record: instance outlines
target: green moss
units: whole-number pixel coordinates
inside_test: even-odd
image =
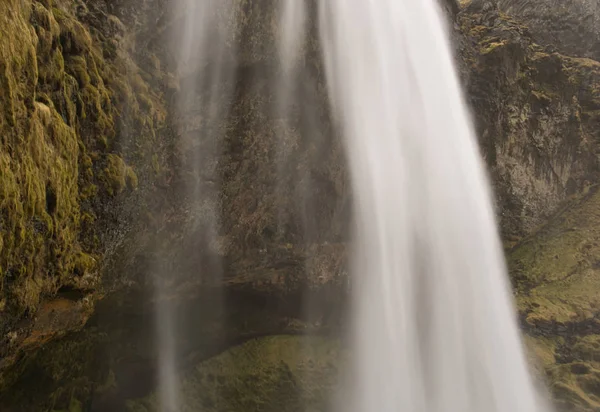
[[[549,375],[551,383],[551,389],[556,397],[558,398],[560,403],[566,404],[571,407],[581,408],[585,410],[597,410],[600,406],[600,401],[593,393],[600,393],[600,371],[590,367],[585,364],[575,362],[557,366],[549,371]]]
[[[56,7],[51,10],[60,27],[60,34],[61,44],[64,52],[70,55],[76,55],[92,49],[92,39],[89,33],[83,25],[64,11]]]
[[[536,337],[525,335],[524,339],[526,348],[528,352],[530,363],[539,372],[543,371],[544,369],[554,365],[556,362],[556,357],[557,347],[564,342],[562,338]]]
[[[51,292],[62,274],[56,272],[71,259],[78,215],[77,162],[78,151],[77,138],[74,130],[64,124],[62,119],[54,109],[37,101],[29,112],[29,117],[18,123],[14,134],[20,144],[13,147],[12,156],[0,156],[0,180],[3,188],[0,194],[0,203],[3,221],[8,223],[3,242],[6,246],[0,256],[0,264],[5,274],[10,273],[19,275],[8,292],[14,297],[13,305],[29,311],[36,307],[42,293]],[[44,256],[61,256],[51,267],[44,267]],[[48,270],[52,276],[44,278],[42,272]]]
[[[596,187],[587,194],[572,201],[569,207],[560,212],[545,226],[512,250],[509,256],[509,264],[517,291],[519,305],[522,310],[528,313],[528,321],[534,324],[539,321],[555,321],[560,322],[579,321],[588,319],[600,310],[600,280],[597,256],[600,256],[600,193]]]
[[[60,290],[75,289],[75,299],[80,299],[82,292],[86,294],[85,302],[92,302],[100,293],[99,271],[102,252],[108,246],[102,232],[112,228],[106,227],[106,211],[126,200],[125,190],[151,184],[152,156],[157,153],[157,129],[163,125],[166,114],[160,98],[148,87],[135,64],[118,42],[105,42],[79,21],[69,3],[46,0],[2,0],[0,6],[0,142],[0,330],[12,334],[19,323],[18,339],[0,342],[1,355],[0,386],[10,381],[4,373],[14,361],[18,363],[15,377],[23,372],[21,363],[33,362],[38,373],[26,377],[27,385],[39,384],[40,396],[30,400],[24,395],[15,403],[19,410],[77,410],[77,399],[84,399],[90,389],[80,370],[90,366],[72,362],[73,351],[83,346],[48,346],[49,353],[37,352],[30,346],[20,346],[30,332],[34,337],[36,313],[51,300],[62,301],[55,296]],[[123,129],[134,138],[115,139]],[[162,157],[156,156],[156,165],[162,168]],[[86,359],[86,353],[76,353],[78,359]],[[127,153],[128,165],[123,160],[123,152]],[[52,338],[68,331],[59,330]],[[103,52],[111,48],[110,58]],[[99,20],[108,16],[97,15]]]
[[[83,56],[80,55],[76,56],[71,56],[67,61],[67,67],[69,68],[69,72],[78,82],[80,88],[88,87],[91,83],[91,78],[88,72],[87,62]]]
[[[139,182],[138,183],[138,178],[133,168],[127,165],[126,170],[126,183],[128,188],[133,189],[131,190],[137,189]]]
[[[83,412],[83,404],[75,398],[72,398],[69,405],[68,409],[54,410],[50,411],[53,412]]]
[[[530,330],[562,324],[567,330],[595,321],[600,313],[600,193],[599,187],[592,187],[587,192],[572,199],[544,226],[513,249],[508,255],[509,264],[516,288],[519,310],[524,314]],[[530,356],[540,373],[545,372],[549,385],[560,406],[568,410],[594,410],[600,407],[600,336],[592,334],[586,336],[564,333],[568,338],[556,336],[544,331],[544,336],[527,336],[526,341]],[[582,326],[580,330],[585,331],[586,327]]]
[[[152,158],[152,168],[155,174],[160,174],[161,170],[161,168],[159,160],[157,155],[153,153]]]
[[[534,51],[531,57],[531,60],[535,62],[536,61],[541,60],[545,60],[549,58],[550,58],[550,54],[544,52],[538,51]]]
[[[30,20],[35,30],[38,40],[38,55],[43,54],[49,54],[56,40],[60,34],[60,27],[49,10],[39,3],[33,3],[32,11]]]
[[[87,328],[79,332],[65,336],[58,340],[48,343],[46,347],[33,351],[2,374],[2,378],[9,381],[16,380],[9,391],[1,392],[3,405],[9,404],[8,410],[31,411],[46,411],[51,412],[61,411],[76,412],[82,406],[80,400],[88,399],[96,381],[101,382],[107,380],[109,369],[107,365],[97,358],[99,351],[103,351],[107,342],[107,336],[94,328]],[[0,389],[4,382],[0,381]]]
[[[572,348],[573,356],[577,359],[581,361],[592,362],[600,363],[600,335],[589,335],[581,338],[574,344]]]
[[[485,42],[481,45],[480,52],[482,55],[486,55],[491,53],[495,50],[506,45],[507,41],[505,40],[501,40],[503,41],[497,41]]]
[[[274,411],[281,412],[313,410],[314,411],[325,410],[338,380],[338,368],[345,359],[336,340],[318,337],[280,336],[273,336],[253,340],[199,364],[185,378],[182,384],[183,398],[185,402],[180,411],[232,412],[237,411],[243,412]],[[148,412],[158,410],[156,395],[146,399],[128,402],[129,410],[133,412]]]
[[[95,197],[98,193],[98,188],[95,184],[92,184],[85,186],[82,190],[80,195],[82,200],[87,200]]]
[[[542,103],[547,104],[551,103],[553,99],[552,96],[550,96],[548,92],[539,91],[533,90],[531,93],[538,101]]]
[[[481,37],[481,36],[489,31],[489,27],[481,25],[476,25],[478,26],[471,27],[469,31],[468,30],[469,34],[475,37]]]
[[[113,148],[118,127],[145,138],[134,141],[136,152],[131,156],[141,162],[151,157],[155,123],[147,120],[148,115],[155,120],[160,118],[161,104],[138,74],[129,85],[128,74],[139,72],[132,61],[115,56],[113,60],[104,59],[102,50],[105,46],[91,35],[89,30],[60,2],[29,0],[19,1],[8,0],[0,2],[0,15],[5,17],[0,28],[0,228],[0,298],[15,317],[34,312],[42,299],[50,297],[62,286],[76,284],[75,277],[94,271],[96,253],[83,247],[100,247],[93,223],[98,214],[96,198],[105,190],[111,194],[121,193],[126,187],[134,189],[140,184],[136,172],[138,165],[126,165]],[[128,108],[127,126],[118,115]]]
[[[74,268],[76,275],[83,276],[91,272],[96,268],[97,264],[97,260],[91,255],[86,253],[80,252],[75,257],[73,263]]]
[[[127,186],[127,166],[120,156],[113,154],[108,154],[106,157],[106,165],[102,173],[102,178],[105,185],[105,188],[111,196],[121,193]]]

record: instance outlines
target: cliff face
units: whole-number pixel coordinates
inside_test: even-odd
[[[497,0],[500,9],[525,21],[537,43],[550,46],[560,52],[569,55],[600,60],[600,5],[595,0],[575,0],[566,2],[558,0]]]
[[[587,25],[596,16],[591,2],[515,1],[474,1],[464,8],[458,16],[461,65],[468,95],[471,101],[483,152],[488,162],[496,190],[501,226],[506,242],[509,266],[532,364],[553,393],[560,410],[588,411],[598,409],[600,396],[598,383],[597,346],[600,331],[598,298],[600,290],[595,256],[598,197],[598,167],[600,63],[593,59],[594,25]]]
[[[6,0],[0,3],[0,288],[0,410],[117,410],[136,397],[129,410],[153,410],[156,371],[154,275],[160,275],[188,339],[178,342],[187,390],[199,387],[225,393],[242,410],[261,410],[260,405],[282,406],[273,385],[296,395],[289,411],[303,403],[323,406],[325,394],[316,392],[306,375],[331,387],[338,349],[327,337],[317,345],[325,352],[298,362],[286,351],[299,342],[295,337],[260,340],[211,359],[226,347],[266,335],[333,332],[341,323],[344,294],[347,230],[351,209],[344,155],[328,114],[314,26],[301,49],[305,76],[290,87],[303,103],[285,115],[275,110],[282,73],[276,52],[279,27],[273,23],[277,2],[223,1],[232,8],[231,35],[225,42],[223,72],[219,78],[203,78],[198,66],[182,70],[176,63],[177,37],[187,10],[175,10],[169,0]],[[499,215],[532,359],[566,409],[593,410],[599,406],[597,350],[599,335],[595,248],[600,110],[600,65],[595,59],[593,2],[473,1],[461,8],[452,0],[443,0],[453,31],[458,63],[497,196]],[[234,371],[225,366],[249,350],[259,364]],[[271,365],[264,348],[286,354],[283,365]],[[262,391],[249,397],[248,384],[259,373]],[[220,410],[211,397],[195,399],[208,410]],[[216,106],[203,106],[207,96],[217,96]],[[183,100],[196,110],[175,111]],[[581,28],[567,36],[568,27]]]
[[[1,3],[0,55],[0,228],[0,369],[14,361],[14,355],[24,348],[33,348],[45,341],[70,329],[81,327],[92,312],[94,303],[102,292],[102,271],[114,248],[120,244],[128,230],[138,224],[136,217],[158,175],[153,165],[160,166],[166,112],[161,89],[149,87],[143,73],[126,52],[124,26],[112,16],[81,3],[55,1],[8,1]]]
[[[89,2],[16,1],[3,4],[5,20],[31,34],[27,63],[9,67],[11,76],[31,69],[31,84],[12,82],[10,87],[29,86],[10,95],[21,108],[19,121],[26,125],[38,119],[40,90],[45,90],[50,118],[42,124],[64,128],[72,145],[56,156],[71,167],[65,170],[68,185],[47,193],[45,172],[55,172],[45,158],[35,157],[40,173],[14,177],[14,196],[24,227],[35,233],[37,220],[55,214],[72,225],[66,230],[41,232],[33,246],[5,242],[0,268],[13,274],[10,264],[22,262],[23,250],[38,259],[31,272],[15,271],[17,281],[4,288],[0,374],[0,410],[40,410],[68,408],[84,400],[96,410],[124,408],[126,399],[145,395],[154,387],[156,356],[154,342],[154,275],[160,275],[166,299],[173,299],[181,328],[197,331],[178,343],[183,362],[204,359],[230,345],[261,335],[328,330],[337,318],[344,262],[349,200],[340,142],[313,132],[330,128],[314,38],[306,40],[303,63],[310,67],[305,77],[291,87],[306,103],[284,118],[271,107],[277,97],[279,69],[276,60],[278,26],[264,27],[276,8],[274,4],[230,2],[235,14],[244,17],[232,23],[225,68],[233,76],[202,80],[198,66],[181,73],[175,63],[176,37],[186,11],[172,10],[159,1]],[[24,158],[37,155],[22,129],[12,129],[14,147]],[[0,60],[10,62],[21,40],[3,24],[2,38],[8,50]],[[212,91],[217,95],[218,122],[206,126],[207,112],[213,108],[200,105]],[[28,212],[25,195],[31,185],[42,185],[38,208]],[[0,176],[21,173],[21,157],[8,155]],[[47,140],[53,154],[57,132],[50,128],[32,141]],[[53,193],[72,196],[57,206],[45,207]],[[173,113],[179,102],[185,100],[201,110]],[[47,66],[47,53],[65,61],[56,67]],[[7,207],[6,223],[19,222],[16,215]],[[38,67],[54,79],[49,85],[37,72]],[[47,48],[39,48],[38,38],[47,37]],[[44,27],[34,12],[44,13]],[[65,242],[59,251],[54,244],[57,239]],[[118,385],[102,387],[111,378]],[[206,313],[199,318],[188,313]]]
[[[458,17],[462,39],[460,54],[467,93],[472,105],[483,152],[491,171],[498,199],[498,211],[505,240],[513,243],[545,221],[565,199],[598,180],[598,143],[599,66],[596,61],[559,53],[534,41],[528,23],[488,5],[473,2]]]
[[[509,263],[515,286],[520,315],[526,335],[526,342],[531,350],[531,360],[548,383],[562,409],[567,410],[596,410],[600,405],[600,376],[598,352],[600,339],[600,280],[598,269],[599,212],[600,189],[596,186],[573,200],[552,218],[549,223],[515,247],[509,254]]]

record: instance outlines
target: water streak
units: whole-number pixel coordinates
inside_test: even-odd
[[[275,159],[276,165],[276,182],[275,193],[283,193],[287,175],[286,170],[289,166],[292,154],[293,144],[287,136],[294,133],[297,125],[295,121],[294,105],[298,104],[296,92],[300,67],[299,62],[302,57],[302,50],[306,32],[306,15],[303,1],[291,0],[280,0],[278,10],[279,16],[277,35],[277,49],[279,60],[279,71],[275,82],[276,86],[273,113],[273,118],[277,119],[278,135]],[[278,203],[277,235],[281,238],[285,237],[286,224],[285,217],[286,212],[285,207],[282,203]]]
[[[159,372],[159,388],[158,395],[161,412],[179,412],[179,383],[177,378],[176,357],[176,339],[178,335],[175,327],[173,303],[163,296],[158,296],[156,308],[159,360],[158,366]],[[157,282],[157,287],[161,283]]]
[[[433,0],[330,0],[320,3],[321,36],[332,104],[343,130],[355,194],[355,249],[353,265],[354,313],[354,360],[353,390],[340,409],[364,412],[532,412],[538,410],[538,400],[524,355],[497,231],[489,187],[454,69],[443,20]]]
[[[193,275],[204,280],[205,285],[217,283],[222,271],[217,251],[220,209],[218,188],[220,147],[224,137],[223,120],[229,113],[234,84],[235,52],[230,39],[235,36],[236,24],[234,0],[179,0],[173,4],[176,22],[173,42],[178,45],[175,53],[177,75],[180,81],[180,90],[176,97],[175,103],[179,140],[178,145],[185,185],[180,195],[186,205],[187,221],[181,235],[195,237],[192,242],[200,246],[191,259],[206,255]],[[177,328],[177,316],[174,304],[177,286],[186,280],[178,279],[179,274],[163,268],[157,279],[155,291],[158,352],[158,399],[160,412],[179,412],[185,403],[182,397],[178,372],[178,345],[185,341],[182,331]],[[216,312],[222,308],[213,308]]]
[[[318,2],[321,43],[331,105],[345,139],[355,199],[355,231],[353,261],[353,386],[339,409],[360,412],[532,412],[540,410],[539,400],[525,360],[494,215],[489,186],[458,83],[442,18],[434,0],[327,0]],[[239,40],[235,11],[241,2],[233,0],[181,0],[186,10],[179,60],[183,84],[178,103],[179,114],[188,118],[184,131],[188,171],[193,177],[186,193],[206,221],[207,244],[213,242],[217,232],[219,206],[209,183],[215,180],[219,141],[224,137],[218,121],[228,115],[232,92],[235,45]],[[276,116],[289,119],[291,105],[304,103],[294,91],[302,74],[296,60],[302,57],[302,40],[308,33],[306,1],[283,0],[279,25],[281,69]],[[175,373],[177,331],[173,329],[172,309],[159,310],[161,411],[176,411],[180,409]],[[278,148],[282,159],[289,157],[284,147]],[[281,175],[284,165],[276,165]]]

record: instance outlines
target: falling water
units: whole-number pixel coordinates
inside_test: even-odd
[[[181,85],[181,89],[175,102],[182,163],[182,173],[186,175],[185,186],[180,194],[189,204],[187,227],[182,229],[201,239],[195,239],[202,249],[195,253],[209,255],[212,260],[206,267],[198,268],[197,277],[213,279],[221,275],[220,265],[213,262],[218,254],[214,250],[219,229],[218,174],[219,144],[223,138],[222,118],[227,115],[231,99],[233,70],[235,66],[232,58],[234,52],[229,39],[236,34],[232,29],[234,22],[232,0],[176,0],[174,16],[180,23],[175,31],[175,43],[179,45],[176,52],[177,72]],[[174,300],[171,295],[178,284],[177,273],[158,273],[155,290],[157,320],[159,408],[160,412],[179,412],[182,407],[181,390],[179,386],[177,342],[184,338],[176,327],[176,311]],[[214,308],[215,313],[222,308]]]
[[[331,105],[345,140],[355,197],[355,229],[353,269],[354,371],[352,389],[339,409],[360,412],[538,412],[538,397],[529,374],[519,334],[492,207],[491,195],[456,76],[442,19],[433,0],[326,0],[318,2],[321,43]],[[226,60],[231,57],[232,15],[227,14],[238,6],[235,0],[180,0],[185,6],[187,17],[181,43],[180,74],[201,72],[188,83],[181,95],[202,95],[201,101],[179,98],[179,112],[194,110],[207,114],[194,131],[198,155],[191,159],[191,172],[201,180],[209,178],[202,166],[217,156],[215,148],[220,136],[214,122],[226,113],[227,91],[218,90],[232,75]],[[282,108],[276,115],[283,116],[295,98],[290,85],[298,75],[293,67],[307,26],[304,0],[282,0],[279,52],[283,74],[277,101]],[[166,307],[158,321],[161,338],[161,411],[178,411],[179,403],[173,365],[175,357],[171,313]],[[210,203],[210,194],[203,185],[192,185],[187,193],[200,204]]]
[[[177,412],[179,403],[178,396],[179,390],[176,375],[176,356],[175,349],[176,345],[175,341],[177,334],[174,324],[174,311],[173,304],[165,296],[158,296],[156,309],[159,353],[159,397],[161,408],[161,412]],[[157,289],[159,288],[161,283],[157,281]]]
[[[490,192],[453,65],[443,23],[434,0],[329,0],[320,2],[321,36],[331,100],[344,134],[355,194],[354,308],[354,386],[351,396],[341,409],[365,412],[530,412],[538,410],[538,400],[526,365],[495,222]]]
[[[273,115],[278,121],[282,129],[287,130],[293,129],[292,114],[292,106],[295,102],[294,90],[297,83],[298,67],[298,61],[302,55],[302,49],[306,27],[306,15],[303,1],[293,0],[281,0],[278,11],[280,16],[277,34],[278,41],[277,45],[280,68],[276,81],[275,104]],[[290,144],[280,137],[277,141],[276,164],[277,170],[276,193],[282,193],[284,184],[285,168],[289,166]],[[278,235],[284,235],[285,226],[283,216],[285,210],[279,205],[278,210]]]

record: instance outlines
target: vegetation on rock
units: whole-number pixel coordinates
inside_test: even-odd
[[[554,47],[564,54],[592,58],[596,60],[600,60],[600,12],[596,0],[573,0],[566,2],[559,0],[496,0],[501,9],[523,20],[531,30],[533,36],[538,43]]]
[[[533,41],[527,24],[516,17],[505,14],[481,1],[476,1],[466,6],[459,16],[460,30],[460,61],[469,98],[471,102],[482,149],[490,170],[497,196],[498,210],[504,239],[511,245],[540,226],[555,212],[568,197],[583,191],[591,184],[598,181],[600,170],[596,154],[600,149],[598,123],[599,119],[597,90],[600,85],[596,63],[588,59],[574,58],[554,51]]]
[[[558,401],[567,410],[590,411],[600,407],[600,360],[598,349],[600,338],[600,266],[597,261],[600,254],[600,189],[595,186],[573,200],[552,218],[549,223],[515,247],[509,254],[509,263],[517,294],[518,307],[529,337],[527,341],[532,349]]]
[[[167,0],[124,1],[92,0],[0,0],[0,410],[56,411],[113,410],[128,397],[131,412],[150,412],[158,408],[152,391],[154,348],[150,348],[152,301],[147,295],[155,273],[165,273],[166,284],[179,282],[171,295],[183,302],[182,319],[191,331],[180,349],[193,365],[181,377],[187,410],[228,411],[323,411],[344,355],[337,341],[330,338],[280,335],[327,329],[340,320],[350,205],[344,154],[328,116],[317,39],[309,35],[298,63],[308,70],[292,91],[306,103],[282,116],[274,109],[279,68],[275,61],[278,28],[273,22],[274,3],[236,0],[224,57],[226,71],[217,85],[204,78],[210,89],[187,87],[199,75],[197,66],[176,71],[171,48],[182,14],[165,15]],[[553,47],[540,22],[555,13],[556,0],[542,0],[548,6],[541,17],[509,14],[539,4],[525,0],[478,0],[454,2],[443,3],[455,19],[459,61],[485,156],[498,197],[498,208],[527,346],[535,366],[565,410],[591,411],[600,409],[600,203],[599,177],[600,70],[591,41],[574,48],[571,36]],[[87,323],[99,298],[119,281],[130,286],[124,295],[113,294],[100,313],[112,319]],[[202,304],[217,283],[228,311],[208,311]],[[223,104],[216,123],[206,126],[207,92],[217,96]],[[167,114],[177,100],[194,106],[174,122]],[[310,304],[311,327],[298,314],[303,302]],[[190,188],[207,194],[202,200],[188,196]],[[257,336],[263,336],[216,355],[219,351]],[[590,3],[577,0],[568,10]],[[202,314],[192,320],[186,313]]]
[[[53,0],[7,0],[0,3],[0,197],[0,360],[0,370],[11,363],[21,348],[37,346],[34,318],[42,305],[60,295],[81,297],[87,294],[86,305],[91,307],[101,292],[101,270],[106,248],[115,248],[114,240],[104,235],[115,226],[113,211],[121,208],[128,196],[117,197],[138,187],[138,169],[144,173],[146,186],[150,183],[147,158],[156,152],[156,131],[166,119],[160,96],[148,88],[138,74],[139,70],[115,39],[105,40],[93,27],[82,24],[80,20],[91,12],[84,7]],[[92,311],[78,311],[84,320]],[[109,25],[110,16],[98,16],[104,18],[103,24]],[[59,328],[54,332],[59,335],[67,332]],[[83,322],[71,323],[81,328]]]
[[[180,411],[194,411],[221,412],[238,411],[257,412],[267,411],[278,412],[323,411],[330,409],[329,405],[338,385],[340,369],[346,355],[340,347],[339,342],[329,338],[288,336],[271,336],[250,341],[196,365],[191,372],[182,377],[182,398],[184,402]],[[159,410],[155,394],[146,399],[129,401],[129,412],[150,412]]]

